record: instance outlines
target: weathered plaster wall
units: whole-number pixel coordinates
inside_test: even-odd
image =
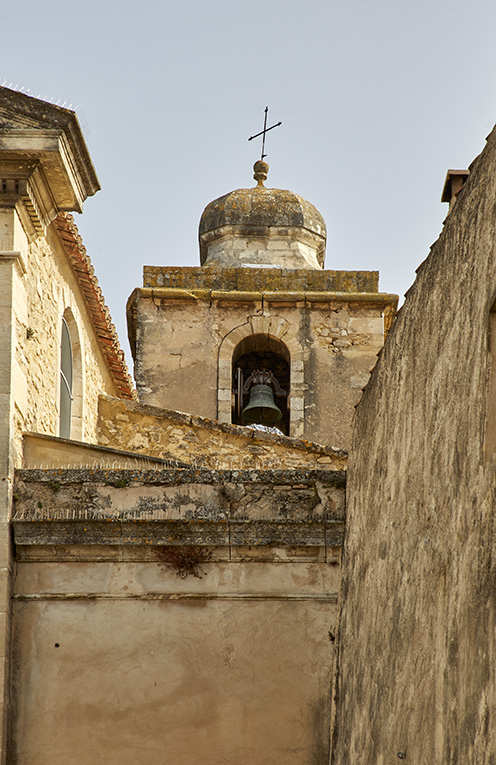
[[[493,131],[427,260],[423,264],[392,329],[358,409],[348,473],[348,514],[341,601],[333,765],[356,763],[384,765],[400,758],[417,765],[496,762],[495,611],[495,457],[485,461],[484,440],[487,416],[493,416],[487,397],[489,375],[489,313],[496,291],[496,135]]]
[[[101,396],[99,402],[98,442],[103,446],[135,452],[173,461],[177,460],[206,467],[222,469],[236,468],[276,469],[321,467],[340,470],[346,469],[347,455],[344,451],[278,435],[262,432],[239,426],[226,425],[206,418],[163,410],[153,407],[107,396]]]
[[[16,372],[14,378],[16,437],[19,455],[21,451],[21,431],[34,431],[58,436],[59,407],[61,320],[65,310],[70,308],[79,337],[72,337],[74,355],[79,357],[79,379],[75,379],[74,386],[79,396],[73,407],[79,405],[81,416],[75,421],[71,435],[80,440],[96,441],[98,395],[103,392],[115,394],[115,387],[101,353],[75,277],[62,250],[56,234],[50,227],[47,238],[40,237],[30,244],[24,239],[22,253],[26,271],[18,285],[15,309],[16,338],[15,355]]]
[[[217,365],[216,350],[221,339],[228,329],[218,325],[212,316],[209,301],[175,301],[165,300],[140,300],[138,308],[139,313],[137,333],[137,356],[135,360],[135,375],[139,399],[142,403],[183,412],[189,412],[216,419],[217,413]],[[235,320],[242,320],[236,315]]]
[[[344,523],[344,474],[331,471],[23,471],[17,473],[15,495],[16,582],[15,586],[11,725],[8,762],[62,765],[77,759],[78,764],[135,765],[169,762],[179,765],[213,765],[287,763],[294,765],[325,765],[329,755],[330,690],[341,540]],[[193,549],[204,553],[198,576],[179,577],[176,553]],[[168,564],[155,551],[166,551]]]
[[[384,322],[382,308],[355,303],[329,301],[318,306],[307,306],[301,317],[302,323],[307,325],[308,337],[306,343],[308,354],[305,366],[305,432],[317,441],[348,449],[350,444],[352,420],[355,406],[360,399],[362,390],[368,382],[370,371],[376,363],[377,355],[384,341]]]
[[[16,647],[14,663],[17,686],[33,690],[17,701],[16,749],[12,748],[9,762],[61,765],[76,761],[80,765],[162,765],[165,761],[178,765],[230,765],[235,762],[258,765],[281,761],[293,765],[325,765],[328,757],[328,701],[330,673],[316,668],[331,666],[333,649],[327,634],[334,621],[334,607],[309,600],[295,603],[263,598],[256,602],[247,598],[200,598],[196,600],[144,600],[119,597],[114,597],[82,601],[17,600],[14,613]],[[156,563],[150,563],[146,583],[169,591],[173,575],[160,574]],[[133,582],[124,567],[116,566],[116,573],[133,596]],[[85,577],[84,567],[76,563],[71,568],[79,567],[79,587]],[[300,576],[296,593],[303,583]]]

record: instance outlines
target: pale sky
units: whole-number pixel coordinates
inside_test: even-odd
[[[465,168],[481,150],[496,120],[496,3],[492,0],[340,0],[201,1],[124,3],[108,0],[71,4],[53,0],[0,4],[0,82],[76,108],[103,190],[86,202],[83,216],[74,215],[129,359],[124,306],[134,287],[141,285],[144,264],[194,266],[199,264],[197,232],[201,213],[209,201],[235,188],[252,186],[252,163],[259,158],[260,143],[246,141],[263,126],[263,110],[268,104],[270,125],[282,119],[283,125],[268,135],[266,148],[270,170],[267,186],[292,189],[316,205],[326,220],[328,231],[326,268],[380,271],[380,291],[404,294],[441,230],[447,207],[439,202],[447,168]]]

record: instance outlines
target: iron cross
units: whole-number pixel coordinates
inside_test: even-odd
[[[282,125],[281,121],[268,128],[266,127],[267,123],[268,109],[268,105],[265,109],[264,126],[263,130],[247,139],[250,141],[262,135],[263,135],[262,145],[261,160],[268,155],[264,153],[266,133],[278,126]]]

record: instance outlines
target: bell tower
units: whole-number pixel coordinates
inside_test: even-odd
[[[265,187],[270,166],[261,159],[254,164],[255,187],[236,189],[207,204],[199,223],[200,268],[144,266],[144,287],[135,290],[128,301],[128,322],[138,393],[142,403],[203,416],[231,425],[273,429],[281,434],[343,448],[348,447],[352,415],[396,309],[396,296],[378,293],[378,273],[325,270],[326,224],[315,206],[292,191]]]

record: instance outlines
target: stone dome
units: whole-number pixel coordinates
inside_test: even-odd
[[[204,210],[199,224],[200,258],[202,265],[234,266],[269,266],[291,268],[323,268],[325,252],[326,234],[325,220],[315,206],[292,191],[267,188],[262,183],[267,178],[268,164],[259,160],[254,166],[254,176],[258,183],[256,187],[248,189],[237,189],[211,202]]]

